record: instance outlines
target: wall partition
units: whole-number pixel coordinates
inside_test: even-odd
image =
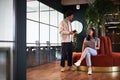
[[[12,72],[13,68],[12,70],[13,64],[13,49],[15,41],[14,36],[15,38],[15,29],[14,22],[14,18],[13,13],[14,15],[13,10],[13,0],[1,0],[0,3],[0,80],[13,80],[13,70]]]

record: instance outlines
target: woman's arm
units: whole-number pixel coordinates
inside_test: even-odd
[[[82,48],[82,52],[83,52],[85,48],[84,43],[86,40],[86,39],[85,37],[83,43]]]
[[[100,40],[97,40],[97,45],[96,50],[99,50],[100,48]]]

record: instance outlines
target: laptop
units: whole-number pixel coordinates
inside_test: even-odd
[[[95,49],[95,42],[91,41],[88,41],[84,42],[85,49],[87,47],[89,47]]]

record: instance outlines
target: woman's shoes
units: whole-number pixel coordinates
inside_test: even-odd
[[[88,68],[88,75],[92,75],[92,69],[90,68]]]
[[[88,71],[88,75],[92,75],[92,71]]]
[[[80,66],[81,61],[77,61],[77,62],[73,64],[78,67],[79,66]]]
[[[92,68],[90,66],[88,69],[88,75],[92,75]],[[75,63],[73,64],[78,67],[79,67],[81,63],[81,61],[79,60]]]

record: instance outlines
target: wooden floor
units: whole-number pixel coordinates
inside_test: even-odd
[[[93,73],[92,75],[88,75],[87,72],[77,71],[67,71],[67,70],[64,72],[60,72],[60,68],[59,64],[60,62],[58,61],[54,61],[56,62],[50,62],[52,63],[45,64],[35,67],[27,69],[27,80],[120,80],[120,72],[116,72],[102,73]]]

